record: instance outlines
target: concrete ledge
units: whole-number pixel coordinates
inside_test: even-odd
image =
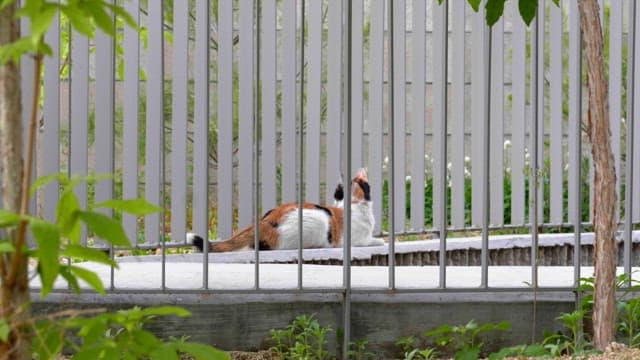
[[[523,235],[503,235],[490,237],[489,246],[489,265],[527,266],[531,264],[530,256],[531,236],[526,234]],[[396,266],[421,266],[438,265],[440,239],[398,242],[395,244]],[[539,252],[541,256],[541,265],[554,266],[573,266],[573,247],[575,239],[573,234],[541,234],[539,238]],[[447,265],[458,266],[479,266],[481,262],[481,237],[454,238],[447,238]],[[380,246],[352,248],[352,265],[361,266],[376,266],[388,264],[388,245]],[[303,262],[307,264],[330,265],[341,265],[343,257],[341,248],[328,248],[324,249],[303,249]],[[251,251],[242,252],[208,253],[209,263],[231,263],[246,264],[255,262],[255,252]],[[273,250],[260,252],[259,259],[261,263],[272,263],[277,264],[298,263],[298,250]],[[582,233],[581,238],[581,265],[593,265],[593,233]],[[167,262],[203,262],[203,254],[167,255]],[[633,232],[632,263],[640,263],[640,231]],[[158,262],[162,256],[120,257],[118,262]],[[622,241],[619,237],[618,265],[622,265]]]

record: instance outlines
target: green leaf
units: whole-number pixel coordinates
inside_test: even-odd
[[[0,227],[9,227],[18,225],[20,223],[21,217],[20,215],[13,212],[2,209],[0,209]]]
[[[179,359],[176,350],[175,346],[172,344],[163,344],[163,345],[155,349],[149,354],[150,359],[157,360],[175,360]]]
[[[59,253],[62,256],[90,261],[106,265],[112,266],[118,269],[118,264],[113,260],[104,252],[99,250],[93,249],[78,245],[69,245]]]
[[[504,6],[505,0],[488,0],[485,6],[486,14],[486,21],[488,26],[492,26],[503,16],[504,10]]]
[[[83,35],[90,37],[93,35],[93,30],[94,28],[90,21],[88,16],[81,11],[76,5],[70,5],[68,6],[61,6],[60,8],[63,13],[67,16],[74,30]]]
[[[15,248],[13,244],[7,241],[1,241],[0,244],[0,253],[10,253],[15,252]]]
[[[60,274],[68,283],[71,288],[78,294],[81,292],[81,289],[78,282],[77,278],[70,271],[70,266],[68,265],[63,265],[60,269]]]
[[[481,2],[481,0],[468,0],[469,5],[470,5],[475,12],[477,12],[479,11],[479,7]]]
[[[57,208],[57,223],[61,230],[61,235],[70,239],[72,244],[79,244],[81,232],[80,224],[78,220],[78,212],[80,208],[80,205],[77,197],[71,188],[66,188],[63,192],[59,200]]]
[[[0,10],[4,9],[6,7],[14,2],[16,0],[0,0]]]
[[[31,27],[31,36],[39,38],[42,35],[48,30],[58,10],[56,4],[42,4],[44,5],[40,8],[38,16],[32,18]]]
[[[109,208],[120,211],[140,216],[155,213],[162,211],[162,208],[156,206],[150,203],[143,199],[130,199],[120,200],[115,199],[111,200],[108,200],[95,205],[99,208]]]
[[[106,34],[111,36],[115,36],[115,23],[114,18],[105,11],[103,3],[88,2],[84,2],[83,5],[87,13],[92,17],[99,28]]]
[[[121,223],[104,214],[92,211],[79,211],[78,214],[79,217],[95,235],[107,241],[116,246],[121,246],[130,247],[131,245],[125,233]]]
[[[538,0],[519,0],[519,11],[522,18],[526,25],[528,26],[536,15],[538,3]]]
[[[68,184],[68,176],[63,173],[55,173],[47,175],[38,177],[31,186],[29,190],[29,196],[32,197],[35,193],[36,190],[41,188],[53,181],[56,180],[61,184],[64,185]]]
[[[191,342],[176,342],[175,346],[177,347],[179,351],[192,355],[197,359],[227,360],[232,358],[225,352],[204,344],[197,343]]]
[[[10,332],[10,326],[6,319],[4,318],[0,318],[0,341],[5,342],[8,340]]]
[[[455,353],[455,360],[476,360],[479,358],[480,352],[480,348],[474,347],[470,347],[472,348],[465,348]]]
[[[128,25],[133,28],[137,28],[137,24],[135,19],[122,7],[117,5],[113,5],[106,2],[106,6],[110,8],[113,13],[119,18],[123,19],[126,23]]]
[[[42,283],[42,289],[41,294],[43,298],[50,292],[59,273],[60,268],[59,259],[60,235],[57,225],[38,219],[31,219],[30,224],[30,228],[36,241],[38,248],[35,255],[38,259],[38,271],[40,275]]]
[[[99,293],[104,295],[105,293],[104,287],[102,281],[95,272],[77,266],[69,265],[69,268],[72,274],[86,283]]]

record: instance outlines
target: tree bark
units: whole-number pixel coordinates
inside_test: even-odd
[[[21,94],[20,87],[20,64],[11,61],[0,67],[0,154],[2,165],[2,208],[18,213],[20,209],[21,190],[23,175],[23,162],[22,155],[23,151]],[[30,348],[30,336],[28,330],[19,324],[30,317],[28,282],[26,264],[26,260],[22,259],[19,264],[17,275],[13,283],[6,281],[12,261],[12,255],[5,253],[0,256],[0,277],[2,281],[0,300],[0,317],[7,319],[13,325],[8,343],[0,342],[0,359],[31,359]],[[16,41],[20,36],[19,22],[15,18],[15,13],[19,5],[15,2],[0,11],[0,46]],[[16,241],[16,231],[6,233],[10,240]]]
[[[597,0],[578,0],[583,36],[588,87],[588,133],[595,171],[594,191],[593,223],[595,235],[595,247],[594,262],[595,272],[593,318],[594,334],[594,345],[596,349],[604,350],[608,344],[615,340],[616,301],[615,292],[617,249],[615,239],[616,224],[615,209],[617,202],[616,187],[616,176],[610,142],[608,107],[608,84],[606,79],[603,55],[603,37]]]

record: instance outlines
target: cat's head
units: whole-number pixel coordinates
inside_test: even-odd
[[[365,201],[371,201],[370,192],[370,187],[365,169],[361,168],[356,175],[352,180],[352,186],[351,190],[352,194],[351,202],[354,203]],[[334,192],[334,200],[335,206],[342,207],[344,199],[344,191],[343,186],[340,182],[337,186]]]

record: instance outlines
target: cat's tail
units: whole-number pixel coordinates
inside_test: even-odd
[[[249,226],[227,240],[211,242],[213,241],[207,241],[209,252],[224,252],[235,251],[247,248],[254,244],[253,226]],[[197,248],[202,253],[206,242],[201,236],[193,233],[187,233],[187,242]]]

